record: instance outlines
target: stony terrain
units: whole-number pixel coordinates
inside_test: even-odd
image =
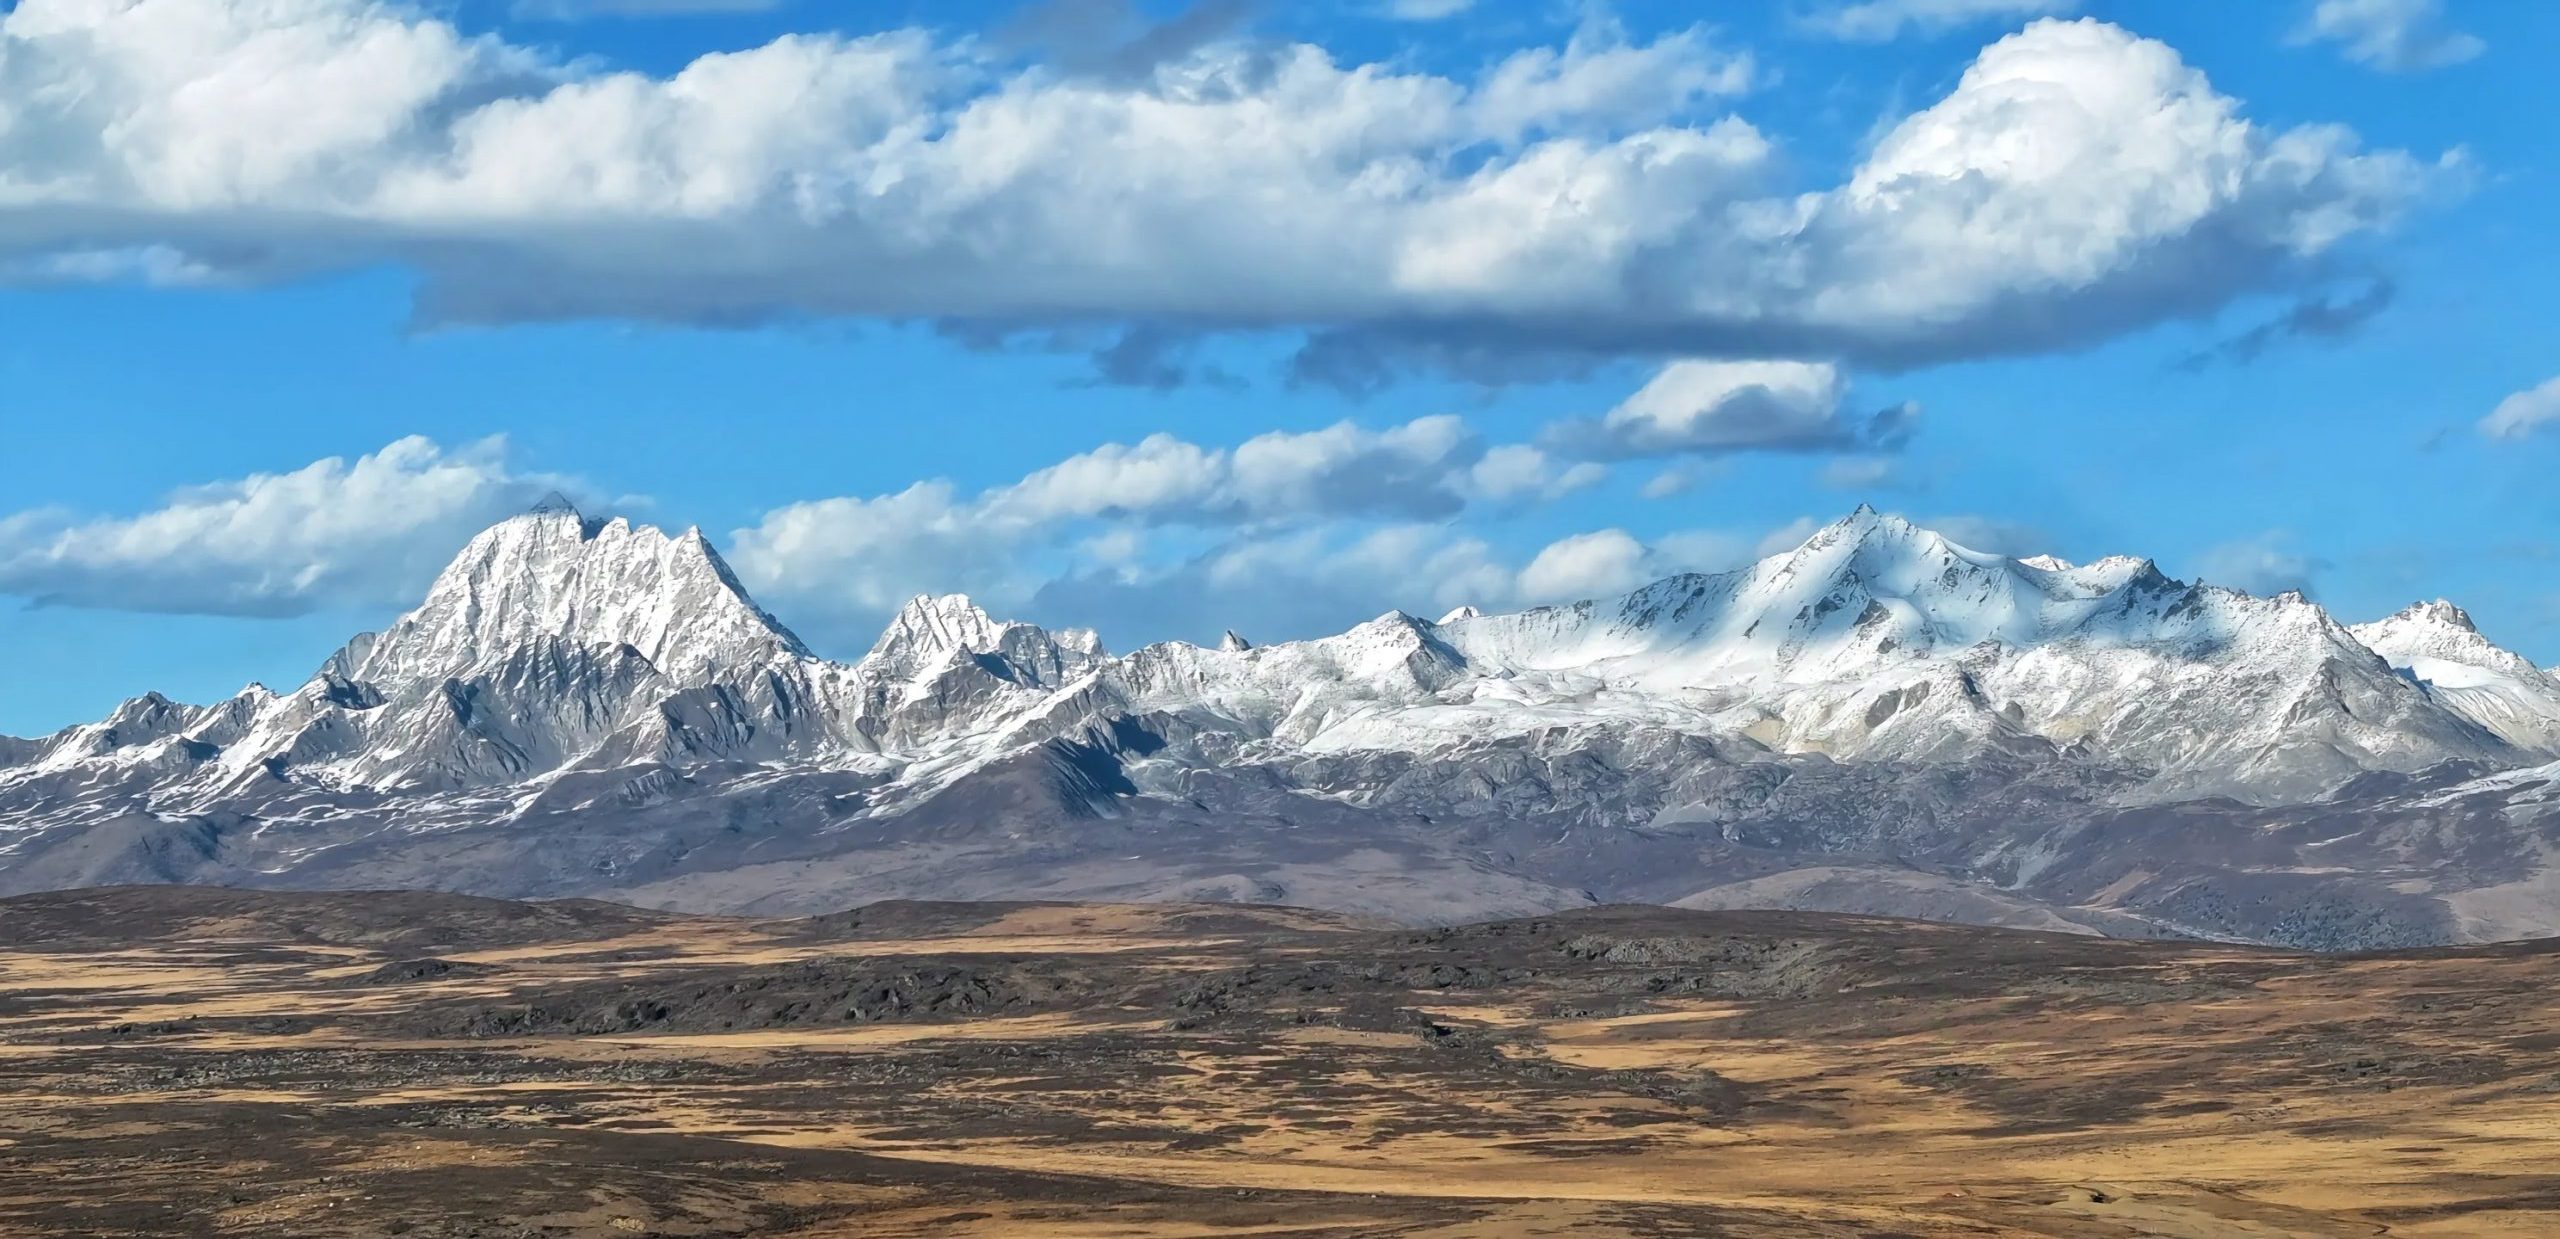
[[[1272,907],[889,903],[793,921],[673,916],[606,904],[140,888],[0,900],[0,1233],[37,1235],[1562,1236],[2524,1236],[2560,1231],[2560,949],[2542,943],[2326,958],[2244,947],[2116,940],[1813,914],[1606,907],[1427,931]]]

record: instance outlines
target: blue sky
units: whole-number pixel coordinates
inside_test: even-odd
[[[2542,233],[2560,185],[2546,72],[2560,9],[2375,0],[2245,6],[1901,0],[1865,5],[1475,4],[1408,21],[1386,4],[734,4],[390,5],[351,0],[19,0],[0,23],[0,732],[32,735],[95,716],[144,688],[208,700],[253,679],[297,683],[346,635],[394,616],[473,529],[558,486],[589,507],[711,532],[763,601],[825,652],[857,654],[900,596],[962,589],[1024,619],[1099,626],[1107,642],[1312,635],[1389,609],[1527,605],[1740,562],[1866,500],[2003,553],[2148,554],[2174,575],[2311,593],[2351,621],[2447,595],[2505,645],[2560,663],[2560,387],[2560,260]]]

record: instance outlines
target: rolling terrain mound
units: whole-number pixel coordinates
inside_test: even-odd
[[[278,946],[335,946],[400,951],[491,948],[614,938],[677,919],[673,915],[597,900],[515,901],[427,891],[262,892],[209,887],[135,886],[43,893],[0,899],[0,941],[17,946],[243,941]]]
[[[2122,940],[1833,914],[1605,906],[1427,930],[1269,907],[891,903],[797,920],[685,917],[592,903],[524,904],[436,895],[309,895],[157,889],[0,900],[0,1231],[11,1234],[1028,1236],[1908,1236],[2545,1235],[2559,1228],[2560,951],[2545,942],[2329,957],[2214,943]]]

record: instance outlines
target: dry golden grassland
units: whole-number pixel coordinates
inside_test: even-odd
[[[1821,916],[1616,909],[1445,931],[1401,930],[1273,909],[886,905],[816,921],[760,922],[409,896],[293,896],[141,889],[0,902],[0,1234],[1082,1236],[2543,1236],[2560,1234],[2560,952],[2528,946],[2362,958],[2318,958],[2214,946],[2123,943]]]

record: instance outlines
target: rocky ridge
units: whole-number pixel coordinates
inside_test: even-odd
[[[1502,914],[1611,898],[1732,907],[1753,900],[2119,932],[2172,932],[2344,944],[2506,936],[2560,921],[2541,874],[2560,745],[2560,681],[2489,641],[2450,603],[2350,628],[2299,594],[2267,598],[2169,579],[2147,560],[2004,559],[1863,507],[1791,550],[1729,574],[1677,576],[1618,597],[1492,616],[1464,607],[1434,622],[1394,611],[1333,637],[1282,643],[1159,644],[1114,657],[1094,633],[1001,621],[960,596],[915,599],[855,662],[822,659],[751,599],[707,540],[546,505],[473,538],[410,614],[336,652],[305,685],[196,707],[146,693],[102,720],[34,741],[0,740],[0,890],[128,880],[431,886],[505,895],[617,892],[677,905],[785,910],[867,894],[1282,899],[1416,919]]]

